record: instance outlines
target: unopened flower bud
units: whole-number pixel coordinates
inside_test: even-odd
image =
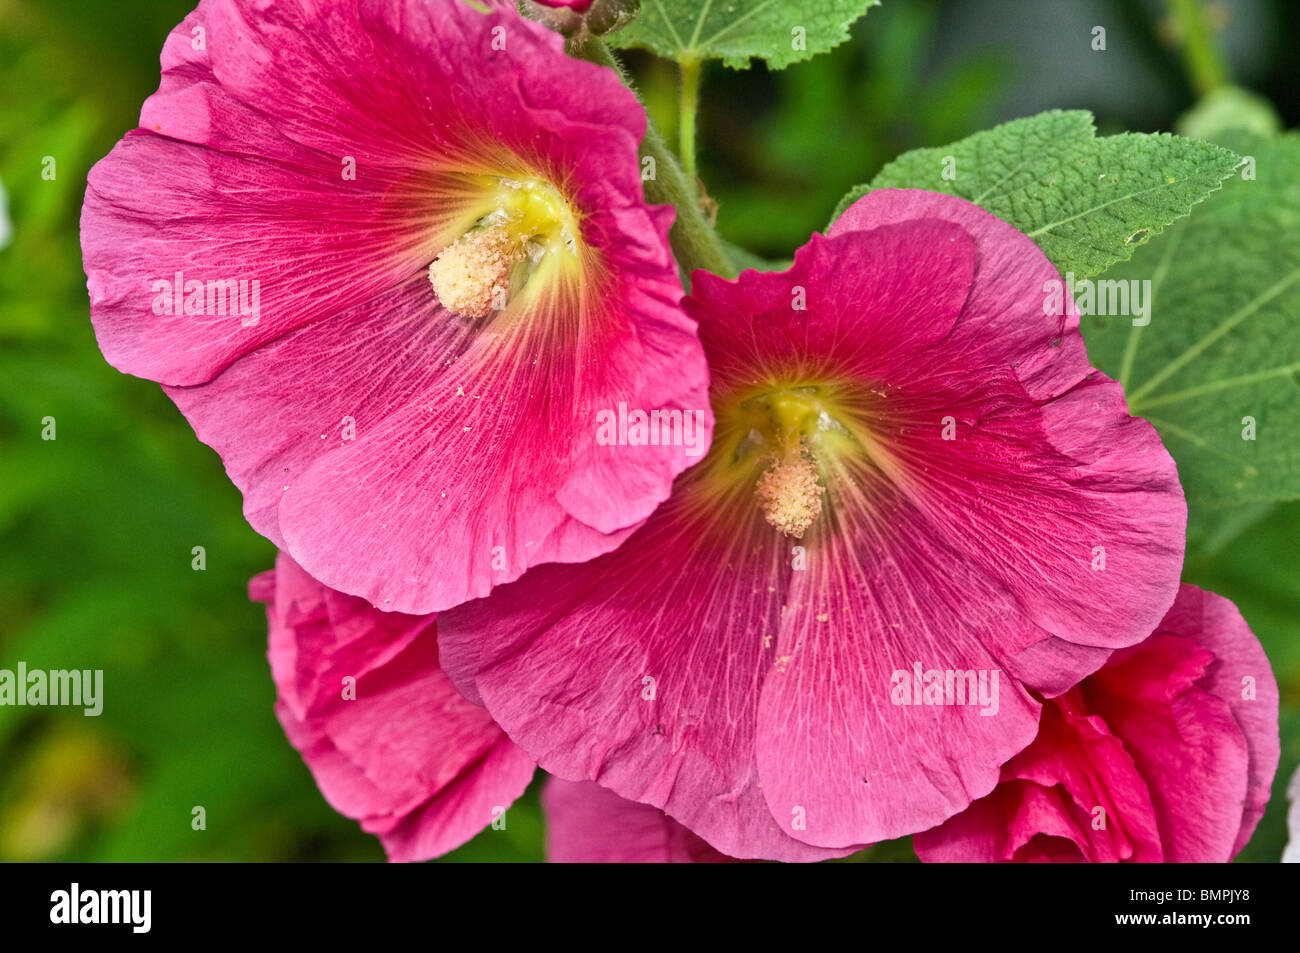
[[[640,7],[640,0],[526,0],[525,6],[529,15],[566,36],[580,40],[590,36],[603,36],[623,28],[638,15]]]

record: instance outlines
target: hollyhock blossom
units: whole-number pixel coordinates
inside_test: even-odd
[[[1034,739],[1043,695],[1060,694],[1103,663],[1110,651],[1145,639],[1174,600],[1182,558],[1186,508],[1173,464],[1150,424],[1130,417],[1119,386],[1089,366],[1072,302],[1045,308],[1043,288],[1060,276],[1031,239],[967,201],[934,193],[902,190],[872,192],[850,208],[826,237],[814,235],[785,274],[746,272],[733,282],[697,272],[687,308],[697,317],[710,365],[717,432],[708,457],[677,480],[673,495],[622,548],[581,568],[548,566],[438,618],[444,666],[547,771],[570,780],[588,779],[662,809],[729,856],[809,860],[934,826],[993,789],[1002,764]]]
[[[726,863],[732,861],[656,808],[642,803],[626,800],[591,781],[568,781],[551,777],[543,790],[542,803],[546,822],[547,860],[553,863]]]
[[[1222,597],[1185,584],[1168,614],[1144,642],[1115,652],[1102,669],[1045,705],[1037,738],[1003,768],[1000,782],[992,792],[938,828],[916,835],[913,846],[925,861],[1227,862],[1244,847],[1263,813],[1280,756],[1277,685],[1264,651],[1233,604]]]
[[[692,322],[680,308],[681,288],[666,237],[673,210],[644,205],[637,154],[645,113],[612,71],[564,56],[562,38],[505,6],[484,13],[459,0],[205,0],[165,41],[161,88],[144,103],[140,123],[91,171],[82,220],[82,241],[96,335],[111,364],[161,383],[243,492],[248,520],[320,581],[387,609],[420,614],[457,604],[546,561],[578,562],[617,547],[668,494],[673,477],[702,454],[711,433],[704,359]],[[658,409],[677,416],[659,435],[633,427],[621,447],[601,444],[594,419],[625,407],[633,421]]]
[[[250,597],[268,604],[269,656],[278,694],[276,712],[291,742],[301,753],[330,805],[379,837],[391,861],[426,860],[459,846],[495,819],[525,790],[534,772],[534,760],[511,742],[484,710],[464,700],[439,669],[434,618],[382,612],[360,600],[323,587],[281,552],[274,568],[250,582]]]

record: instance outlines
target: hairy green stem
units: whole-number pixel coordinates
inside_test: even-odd
[[[1177,23],[1182,43],[1182,55],[1192,86],[1199,97],[1213,90],[1230,82],[1229,73],[1206,16],[1202,0],[1166,0],[1169,11]]]
[[[700,209],[698,191],[694,177],[687,177],[653,123],[647,115],[647,131],[640,147],[643,186],[647,201],[656,204],[672,204],[676,209],[676,217],[670,233],[670,241],[679,266],[687,277],[696,269],[701,269],[726,277],[733,277],[736,273],[715,230],[706,221]],[[614,69],[626,85],[631,86],[627,75],[604,42],[596,38],[589,38],[569,51],[577,57]]]
[[[688,57],[680,60],[681,81],[679,125],[679,152],[682,162],[683,173],[691,183],[697,179],[695,133],[702,65],[700,61]]]

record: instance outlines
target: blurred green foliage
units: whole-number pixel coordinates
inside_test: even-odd
[[[158,86],[158,49],[193,0],[0,0],[0,169],[15,230],[0,257],[0,667],[103,668],[106,705],[97,719],[66,709],[0,707],[0,860],[379,860],[379,844],[327,806],[273,716],[262,607],[247,602],[246,580],[272,563],[273,547],[243,522],[239,494],[157,385],[119,374],[102,360],[90,326],[77,223],[88,170],[137,119],[140,102]],[[1076,4],[1069,13],[1145,39],[1112,52],[1110,82],[1126,75],[1123,57],[1144,59],[1120,101],[1034,101],[1035,89],[1051,90],[1060,39],[1002,35],[999,26],[1047,6],[1032,0],[941,3],[936,0],[885,0],[836,52],[778,73],[707,66],[701,122],[701,172],[720,208],[719,227],[729,241],[783,259],[825,222],[839,197],[907,148],[948,143],[1004,119],[1050,107],[1093,107],[1103,131],[1167,128],[1193,101],[1172,52],[1159,46],[1159,17],[1103,2]],[[1300,757],[1300,579],[1295,545],[1300,503],[1226,511],[1193,510],[1188,579],[1234,599],[1266,646],[1283,688],[1283,760],[1270,810],[1244,857],[1275,861],[1285,840],[1283,790]],[[543,833],[535,786],[508,814],[505,831],[486,831],[448,860],[541,860]],[[628,55],[651,111],[670,138],[675,127],[675,72],[641,52]],[[1267,32],[1284,29],[1285,4],[1253,3],[1242,16]],[[1248,50],[1237,54],[1255,88],[1270,89],[1270,64]],[[856,859],[910,859],[905,841],[877,847]],[[206,571],[190,568],[195,545],[206,550]],[[206,830],[190,827],[195,806],[206,809]],[[1295,126],[1294,103],[1278,103],[1286,125]],[[55,418],[56,440],[42,440],[45,417]],[[42,178],[47,155],[55,161],[55,178]],[[1166,102],[1167,115],[1143,111]]]

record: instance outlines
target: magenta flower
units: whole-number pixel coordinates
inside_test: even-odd
[[[658,806],[730,857],[810,860],[935,826],[993,789],[1003,763],[1035,738],[1042,696],[1059,694],[1102,665],[1110,651],[1145,639],[1174,600],[1182,561],[1185,506],[1172,461],[1147,422],[1129,417],[1120,386],[1089,367],[1073,304],[1045,314],[1043,285],[1060,277],[1031,239],[963,199],[916,191],[877,191],[853,205],[827,237],[814,236],[785,274],[745,272],[734,283],[697,272],[688,309],[697,317],[710,364],[717,434],[707,459],[680,477],[670,500],[620,549],[581,568],[550,566],[439,617],[440,641],[448,673],[550,772],[572,780],[593,779],[624,797]]]
[[[143,106],[140,123],[91,171],[81,225],[95,333],[108,360],[123,371],[159,381],[243,491],[248,520],[320,581],[387,609],[420,614],[455,605],[546,561],[576,562],[613,549],[668,495],[674,476],[702,454],[711,433],[704,359],[692,322],[680,308],[681,289],[666,237],[673,210],[644,205],[636,147],[645,130],[645,113],[612,71],[564,56],[561,37],[505,8],[483,13],[458,0],[305,0],[283,4],[204,0],[165,42],[161,88]],[[602,413],[632,420],[619,445],[602,442],[596,423]],[[637,421],[658,411],[662,427],[637,429]]]
[[[391,861],[426,860],[457,847],[499,817],[525,789],[534,773],[534,760],[511,742],[484,710],[464,700],[439,669],[434,618],[379,612],[361,600],[322,587],[282,553],[274,568],[250,582],[250,597],[268,603],[271,666],[279,697],[275,709],[289,738],[305,759],[326,799],[338,811],[359,821],[364,830],[379,837]]]
[[[1280,756],[1277,685],[1264,651],[1233,604],[1221,596],[1184,584],[1170,612],[1145,642],[1116,652],[1102,669],[1045,705],[1039,732],[1032,744],[1004,766],[997,788],[943,825],[914,837],[915,851],[925,861],[1227,862],[1245,846],[1264,811]]]
[[[656,808],[642,803],[626,800],[593,782],[582,781],[574,782],[550,777],[543,791],[542,802],[546,821],[547,859],[553,863],[727,863],[732,861]]]

